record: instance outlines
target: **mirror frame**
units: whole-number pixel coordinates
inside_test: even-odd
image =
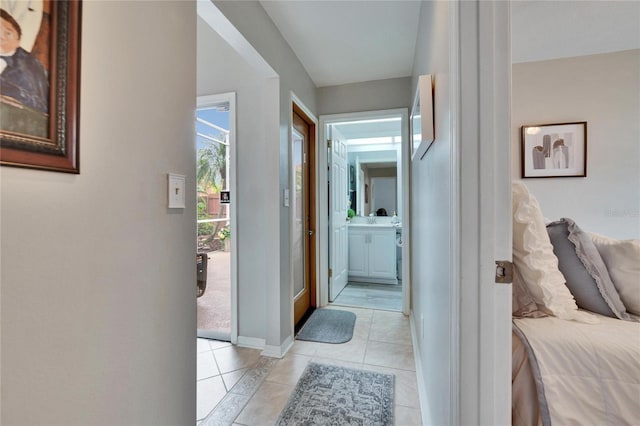
[[[418,83],[414,97],[411,113],[409,118],[412,161],[418,160],[422,159],[431,145],[434,141],[434,117],[433,94],[433,83],[432,74],[419,76]],[[420,118],[421,129],[420,138],[416,138],[413,122],[419,116]]]

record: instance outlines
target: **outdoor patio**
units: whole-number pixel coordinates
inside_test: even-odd
[[[231,307],[230,296],[230,252],[220,251],[213,251],[208,253],[207,285],[205,293],[197,299],[197,328],[200,330],[213,330],[226,333],[230,333],[230,311]]]

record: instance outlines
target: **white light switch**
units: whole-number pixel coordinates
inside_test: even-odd
[[[185,184],[186,178],[184,175],[180,175],[169,173],[168,176],[168,208],[185,208],[185,190],[186,186]]]
[[[285,188],[283,191],[283,204],[285,207],[289,207],[290,206],[290,202],[289,189]]]

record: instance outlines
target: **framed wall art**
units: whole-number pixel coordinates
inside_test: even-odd
[[[41,169],[79,174],[79,146],[78,135],[79,117],[81,1],[61,0],[40,0],[18,1],[0,0],[0,28],[2,34],[0,52],[0,164],[11,166]]]
[[[587,177],[587,122],[573,122],[567,123],[532,125],[526,125],[521,127],[521,178],[575,177]]]

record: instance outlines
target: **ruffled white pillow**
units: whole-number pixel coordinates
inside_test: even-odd
[[[513,255],[514,263],[518,270],[531,295],[540,309],[562,319],[593,323],[598,322],[597,318],[584,312],[579,311],[573,296],[565,284],[565,278],[558,268],[558,260],[554,253],[539,205],[536,199],[522,182],[513,182],[512,188],[513,238]]]

